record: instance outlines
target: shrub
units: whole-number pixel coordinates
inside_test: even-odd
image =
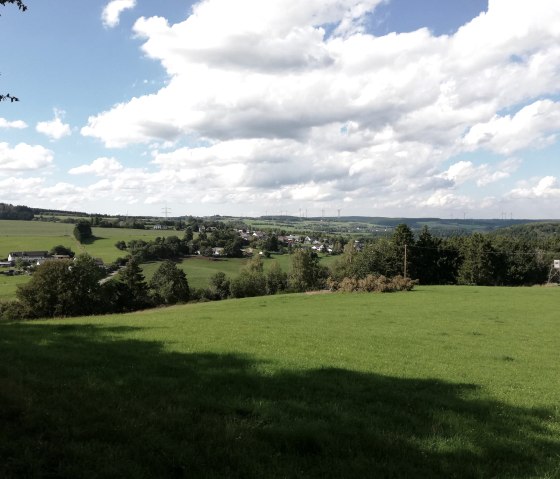
[[[408,291],[412,290],[417,281],[409,278],[405,278],[399,275],[392,278],[388,278],[383,275],[371,275],[371,274],[362,279],[351,277],[345,277],[339,282],[332,278],[327,279],[327,285],[331,291],[352,292],[385,292]]]
[[[13,300],[13,301],[0,302],[0,320],[5,321],[12,321],[26,319],[30,317],[30,313],[26,307],[21,302]]]

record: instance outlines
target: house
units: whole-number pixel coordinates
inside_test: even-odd
[[[212,252],[213,256],[224,256],[225,252],[224,248],[222,247],[214,247],[213,249],[212,247]]]
[[[48,255],[48,251],[22,251],[20,252],[10,252],[8,256],[8,261],[14,262],[18,259],[25,261],[31,262],[35,262],[39,260],[44,260]]]
[[[60,260],[63,259],[71,259],[73,258],[69,255],[58,254],[54,254],[53,256],[52,254],[52,259]]]

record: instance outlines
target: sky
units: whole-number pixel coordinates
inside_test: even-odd
[[[560,6],[558,0],[210,0],[87,0],[27,0],[28,11],[22,13],[12,6],[0,7],[0,93],[16,95],[20,102],[0,102],[0,202],[93,213],[164,216],[209,215],[259,216],[264,215],[436,217],[445,218],[560,218]]]

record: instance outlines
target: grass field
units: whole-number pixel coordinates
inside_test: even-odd
[[[183,260],[178,266],[185,271],[189,284],[190,288],[203,288],[207,287],[211,276],[221,271],[232,278],[237,276],[242,268],[247,263],[247,259],[237,258],[210,259],[202,257],[191,257]],[[289,272],[291,268],[291,258],[289,254],[283,255],[272,255],[270,259],[264,258],[263,261],[264,270],[267,271],[275,261],[279,264],[283,271]],[[149,280],[161,263],[159,262],[153,262],[142,265],[145,276]],[[321,258],[321,264],[328,266],[338,257],[334,256],[325,256]]]
[[[362,294],[288,295],[188,305],[117,316],[0,324],[0,468],[0,477],[121,477],[258,478],[560,478],[560,327],[557,310],[560,288],[421,287],[407,294]]]
[[[0,275],[0,301],[5,300],[11,300],[15,299],[16,292],[18,284],[24,284],[28,282],[31,276],[26,275],[12,276],[8,276]]]
[[[81,245],[75,239],[73,235],[74,224],[70,224],[32,221],[0,220],[0,258],[6,258],[11,251],[39,250],[49,251],[52,247],[60,244],[70,248],[77,254],[85,252],[94,257],[101,258],[104,262],[109,263],[121,256],[125,256],[126,252],[120,251],[115,247],[115,243],[120,240],[127,242],[133,239],[153,240],[157,237],[164,237],[174,235],[182,238],[183,232],[171,230],[147,230],[116,228],[92,228],[94,240]]]
[[[53,247],[60,244],[75,250],[77,243],[72,234],[74,225],[70,224],[43,222],[6,220],[0,220],[0,258],[6,258],[11,251],[40,250],[48,251]]]

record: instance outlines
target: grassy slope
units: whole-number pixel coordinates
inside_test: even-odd
[[[0,456],[9,459],[0,463],[0,476],[115,477],[494,477],[510,478],[557,477],[560,473],[560,391],[558,289],[423,287],[409,294],[365,295],[291,295],[182,306],[127,315],[0,325]]]
[[[179,265],[185,272],[191,288],[204,288],[208,286],[210,277],[216,273],[221,271],[232,278],[238,275],[240,271],[246,263],[246,259],[236,258],[220,259],[216,260],[200,257],[185,258]],[[284,255],[272,255],[270,259],[263,258],[264,268],[265,272],[271,267],[274,262],[278,263],[284,272],[289,272],[291,268],[291,257],[288,253]],[[153,262],[142,265],[145,277],[149,280],[161,263],[159,262]],[[321,258],[321,264],[328,266],[338,258],[335,256],[325,256]]]
[[[5,300],[11,300],[15,299],[17,287],[20,284],[24,284],[29,281],[30,277],[26,275],[16,276],[8,276],[0,275],[0,301]]]
[[[127,242],[133,239],[153,240],[157,237],[164,237],[174,235],[181,237],[183,232],[168,230],[147,230],[112,228],[92,228],[95,239],[81,246],[73,236],[74,225],[70,224],[32,221],[0,220],[0,258],[7,258],[9,251],[36,250],[48,250],[59,244],[69,247],[77,253],[86,252],[92,256],[101,258],[106,262],[112,262],[117,258],[126,254],[115,247],[115,243],[122,240]]]
[[[111,262],[120,257],[126,256],[126,251],[120,251],[115,246],[116,241],[123,241],[128,242],[133,239],[151,241],[158,237],[176,236],[182,238],[184,233],[180,231],[170,230],[147,230],[112,228],[98,228],[94,227],[92,230],[95,240],[88,244],[84,245],[84,249],[92,256],[101,258],[106,262]]]
[[[60,244],[76,250],[76,242],[72,234],[74,225],[69,224],[42,222],[7,220],[0,220],[0,258],[7,258],[10,251],[35,250],[49,250],[53,247]]]
[[[70,248],[78,254],[85,252],[96,258],[101,258],[104,262],[109,263],[119,257],[126,256],[126,252],[118,250],[115,246],[116,242],[122,240],[126,242],[135,239],[152,240],[158,236],[163,237],[173,235],[181,237],[183,233],[170,230],[146,230],[113,228],[91,228],[96,239],[86,244],[79,244],[73,236],[74,225],[61,223],[32,221],[0,220],[0,258],[7,258],[10,251],[35,250],[48,250],[57,245],[63,245]],[[9,277],[0,276],[0,300],[10,299],[14,298],[17,285],[28,281],[31,276]]]

